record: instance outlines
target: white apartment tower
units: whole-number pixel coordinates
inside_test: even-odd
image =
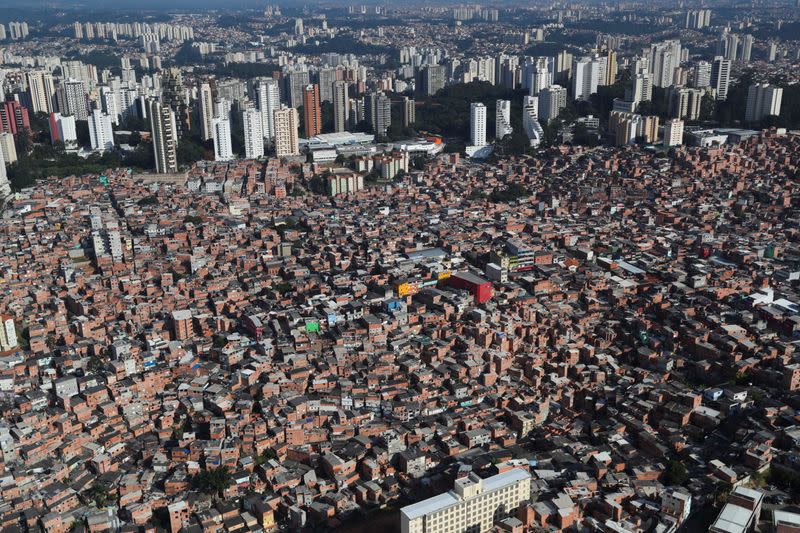
[[[711,73],[711,87],[716,91],[716,100],[724,100],[727,98],[727,94],[730,82],[731,61],[720,56],[716,56],[712,64]]]
[[[280,107],[280,94],[278,81],[271,78],[259,79],[256,86],[256,93],[255,98],[257,107],[262,115],[262,127],[264,138],[272,142],[275,138],[275,131],[274,114]]]
[[[678,146],[683,144],[683,134],[684,122],[680,119],[672,119],[667,121],[664,127],[664,137],[663,142],[665,147]]]
[[[486,145],[486,107],[481,103],[471,103],[470,112],[471,142],[471,146],[480,147]]]
[[[112,122],[111,116],[102,112],[100,109],[94,109],[88,122],[91,147],[93,151],[102,151],[112,149],[114,145]]]
[[[538,147],[541,143],[544,136],[544,132],[538,120],[538,97],[534,96],[524,96],[523,101],[523,127],[528,138],[531,146]]]
[[[599,58],[592,58],[588,57],[576,58],[573,61],[572,71],[573,79],[573,95],[576,100],[588,100],[590,95],[597,92],[597,88],[601,78],[601,63]]]
[[[496,100],[495,138],[499,140],[503,139],[506,135],[510,135],[513,131],[511,124],[511,102],[508,100]]]
[[[230,121],[227,114],[220,117],[216,117],[212,120],[213,138],[215,161],[229,161],[234,159],[231,140],[231,136]]]
[[[745,115],[745,122],[753,122],[761,120],[766,116],[772,115],[776,116],[780,114],[783,89],[766,83],[752,84],[748,90]]]
[[[251,108],[243,111],[244,142],[246,159],[256,159],[264,156],[264,139],[261,114],[259,110]]]
[[[547,122],[557,117],[561,110],[566,106],[567,96],[567,92],[566,88],[557,85],[553,85],[541,91],[538,97],[539,101],[538,106],[538,117]]]

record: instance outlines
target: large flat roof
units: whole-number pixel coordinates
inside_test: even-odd
[[[406,516],[409,520],[412,520],[448,507],[462,501],[453,491],[449,491],[408,506],[401,508],[401,513]],[[499,489],[526,479],[530,479],[530,473],[523,469],[519,468],[515,468],[482,480],[483,492],[490,492]]]

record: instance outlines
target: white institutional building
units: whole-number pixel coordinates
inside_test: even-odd
[[[515,516],[520,503],[531,499],[530,475],[525,469],[515,468],[483,480],[475,474],[457,479],[452,490],[401,509],[401,533],[445,533],[469,531],[475,533],[490,531],[495,521]]]

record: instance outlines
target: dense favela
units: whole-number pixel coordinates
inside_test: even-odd
[[[800,7],[796,1],[511,4],[345,3],[151,2],[121,6],[61,0],[45,7],[0,1],[0,528],[3,533],[269,533],[273,532],[502,533],[797,533],[800,528]]]

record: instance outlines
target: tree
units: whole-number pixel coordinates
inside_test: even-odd
[[[190,138],[184,138],[179,141],[177,148],[177,156],[179,164],[184,165],[191,165],[203,159],[205,151],[202,145]]]
[[[716,101],[710,94],[706,94],[702,97],[701,101],[699,119],[702,122],[710,121],[714,118],[716,111]]]
[[[216,494],[221,496],[226,489],[232,484],[232,476],[227,466],[221,466],[210,470],[203,470],[194,477],[192,483],[195,489],[210,495]]]
[[[87,492],[87,497],[94,502],[97,507],[103,507],[111,503],[114,499],[109,487],[106,483],[98,481],[93,484],[91,488]]]
[[[688,477],[687,469],[681,461],[675,460],[669,461],[663,474],[663,483],[666,485],[682,485],[687,481]]]

